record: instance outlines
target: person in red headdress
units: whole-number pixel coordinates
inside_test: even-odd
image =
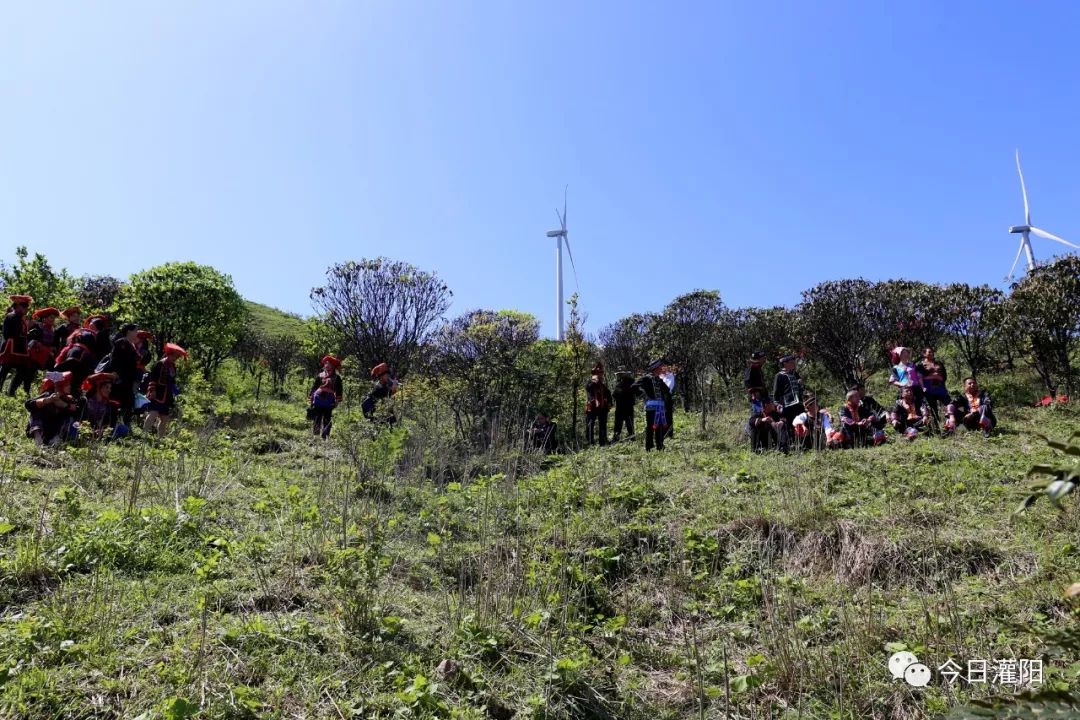
[[[331,430],[333,409],[339,405],[343,394],[343,385],[341,376],[338,372],[342,364],[341,360],[328,353],[321,360],[322,370],[316,377],[309,394],[309,400],[308,419],[312,421],[312,435],[328,439]]]
[[[103,373],[90,374],[80,385],[86,396],[80,400],[77,414],[79,431],[95,438],[102,438],[110,428],[114,428],[109,435],[119,438],[127,435],[129,431],[128,427],[118,420],[119,404],[111,398],[111,390],[116,377],[113,373]]]
[[[590,445],[598,444],[605,447],[608,443],[607,429],[609,412],[613,401],[612,394],[604,378],[605,370],[602,362],[598,361],[592,370],[591,378],[585,383],[586,403],[585,411],[586,425],[586,442]]]
[[[38,446],[56,444],[69,437],[77,408],[77,403],[71,392],[71,373],[58,373],[55,379],[47,378],[42,385],[41,394],[27,401],[24,406],[31,415],[26,431],[27,437],[32,437]]]
[[[66,346],[71,335],[81,329],[82,325],[82,309],[78,306],[69,306],[61,314],[66,323],[56,329],[54,347],[58,351]]]
[[[148,411],[142,427],[148,433],[156,431],[160,438],[166,434],[171,417],[175,414],[175,400],[180,391],[175,382],[177,360],[188,357],[188,352],[178,345],[171,343],[166,343],[163,349],[163,357],[152,366],[149,375],[149,382],[147,386]]]
[[[366,418],[372,421],[376,421],[375,409],[379,401],[389,398],[397,392],[400,383],[393,377],[389,363],[383,362],[373,367],[370,374],[376,384],[365,398],[361,405],[362,412]],[[392,425],[397,421],[393,413],[389,411],[383,419],[388,425]]]
[[[13,295],[9,297],[11,304],[4,317],[2,328],[3,341],[0,345],[0,387],[10,373],[15,375],[7,393],[14,397],[18,386],[25,383],[25,370],[33,364],[27,351],[27,337],[28,327],[26,315],[34,299],[27,295]]]
[[[52,369],[55,343],[55,334],[54,323],[61,313],[56,308],[46,307],[32,313],[32,321],[28,323],[27,340],[27,350],[31,363],[20,375],[24,391],[28,395],[38,369],[47,371]]]

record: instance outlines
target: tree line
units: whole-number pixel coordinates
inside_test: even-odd
[[[742,398],[741,379],[750,353],[760,349],[774,359],[787,352],[798,354],[818,387],[840,390],[888,366],[888,349],[901,344],[918,349],[947,345],[971,375],[1022,365],[1034,370],[1050,395],[1076,393],[1080,372],[1080,257],[1072,255],[1036,267],[1006,292],[986,285],[932,284],[903,279],[874,282],[859,278],[824,282],[805,290],[796,307],[727,307],[717,290],[697,290],[678,296],[658,312],[628,315],[590,335],[584,331],[585,316],[572,296],[566,342],[540,339],[537,318],[515,310],[477,309],[447,319],[453,291],[434,273],[383,257],[329,266],[324,283],[310,292],[314,315],[281,329],[257,327],[228,275],[195,263],[171,263],[141,271],[123,281],[110,277],[73,276],[52,267],[44,256],[19,248],[13,265],[0,265],[0,283],[5,291],[31,294],[39,307],[81,304],[88,312],[103,312],[156,329],[157,343],[177,342],[190,350],[208,378],[231,356],[249,373],[267,373],[275,390],[283,389],[291,372],[316,372],[319,357],[330,351],[346,360],[346,372],[365,382],[371,366],[388,361],[405,385],[451,423],[459,440],[472,447],[514,442],[528,418],[541,409],[562,422],[577,439],[583,385],[592,363],[601,358],[610,370],[639,371],[658,356],[679,367],[678,391],[684,410],[699,409],[703,425],[707,412]]]

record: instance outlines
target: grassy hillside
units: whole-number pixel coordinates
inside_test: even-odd
[[[158,445],[140,436],[123,443],[38,452],[21,434],[25,416],[18,402],[0,399],[0,717],[331,718],[916,718],[940,716],[972,693],[936,682],[921,690],[891,679],[885,665],[891,652],[904,646],[933,668],[951,658],[1046,658],[1046,682],[1077,687],[1077,659],[1048,654],[1042,636],[1065,626],[1071,615],[1062,591],[1080,576],[1077,505],[1057,513],[1045,502],[1012,521],[1029,466],[1055,457],[1034,432],[1065,438],[1080,424],[1076,410],[1002,409],[1002,432],[989,440],[972,435],[848,452],[753,456],[739,436],[741,413],[720,417],[698,438],[688,417],[665,455],[627,444],[542,462],[534,457],[478,459],[448,486],[432,484],[446,458],[423,422],[375,438],[357,415],[340,417],[331,443],[311,442],[300,402],[252,402],[250,389],[234,376],[221,393],[188,380],[184,428]]]
[[[299,337],[303,335],[304,320],[299,316],[279,310],[275,308],[246,300],[245,304],[251,316],[254,327],[264,334],[271,336],[289,334]]]

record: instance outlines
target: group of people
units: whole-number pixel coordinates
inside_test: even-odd
[[[117,438],[129,435],[134,416],[140,413],[145,432],[165,435],[171,418],[175,415],[179,389],[176,383],[176,362],[189,354],[173,342],[164,344],[155,363],[152,333],[128,322],[112,333],[108,316],[94,315],[83,319],[81,307],[73,306],[60,310],[51,306],[31,311],[34,299],[27,295],[12,295],[4,318],[0,351],[0,391],[10,376],[7,394],[13,398],[20,388],[28,398],[24,405],[30,416],[26,432],[38,445],[55,444],[80,437]],[[40,372],[45,377],[36,396],[28,397]]]
[[[972,376],[965,378],[960,392],[953,394],[948,391],[946,367],[936,358],[934,348],[926,347],[919,363],[913,362],[911,348],[897,347],[890,352],[891,367],[889,383],[897,389],[897,397],[891,408],[885,408],[868,393],[861,382],[850,385],[836,422],[829,411],[819,407],[815,394],[807,391],[796,369],[797,357],[789,354],[779,358],[780,371],[774,376],[770,391],[764,375],[765,352],[753,352],[744,377],[744,386],[750,400],[750,416],[745,427],[753,449],[757,453],[773,446],[785,452],[794,446],[804,449],[849,448],[882,444],[887,441],[886,429],[891,426],[899,437],[912,441],[921,435],[939,431],[947,436],[962,427],[988,436],[997,424],[989,395]]]
[[[309,405],[307,412],[308,420],[312,422],[312,435],[326,439],[330,436],[333,418],[333,410],[341,403],[343,394],[343,383],[339,371],[342,365],[342,360],[328,353],[321,360],[322,369],[317,375],[308,395]],[[378,403],[393,396],[400,387],[400,383],[394,376],[388,363],[380,362],[369,371],[374,385],[361,404],[362,414],[369,420],[392,425],[397,421],[392,411],[388,411],[380,417],[375,413]]]
[[[635,418],[639,399],[644,399],[645,423],[645,447],[648,452],[654,448],[662,452],[666,438],[673,437],[675,367],[661,358],[648,365],[645,372],[636,378],[632,372],[617,371],[614,392],[607,386],[604,363],[597,361],[585,386],[585,409],[586,442],[590,445],[608,446],[608,421],[614,408],[614,442],[619,442],[625,429],[627,439],[635,438]],[[534,449],[548,453],[557,449],[556,425],[545,412],[540,412],[527,432],[527,443]]]

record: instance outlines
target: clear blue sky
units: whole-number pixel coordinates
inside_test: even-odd
[[[1080,243],[1080,151],[1075,122],[1080,104],[1080,4],[1072,2],[742,2],[286,2],[10,2],[0,22],[0,258],[22,243],[75,272],[121,275],[168,260],[194,260],[230,273],[245,297],[309,314],[308,293],[332,263],[382,254],[437,271],[456,292],[452,314],[479,307],[521,309],[538,315],[547,334],[554,327],[553,209],[570,185],[569,222],[584,308],[592,331],[630,312],[659,309],[675,295],[697,288],[718,289],[730,306],[794,304],[801,290],[823,280],[854,275],[1001,284],[1018,246],[1006,227],[1023,221],[1013,150],[1020,146],[1036,225]],[[1034,239],[1037,258],[1064,248]]]

